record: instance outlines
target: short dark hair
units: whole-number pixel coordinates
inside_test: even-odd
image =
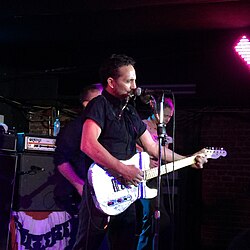
[[[135,64],[135,60],[132,58],[126,55],[122,54],[112,54],[111,56],[104,61],[99,70],[99,71],[101,82],[105,88],[107,85],[107,79],[110,77],[117,79],[119,76],[119,68],[123,66],[127,66],[130,65],[134,66]]]
[[[96,84],[92,84],[85,87],[80,91],[80,93],[79,98],[81,105],[83,101],[91,101],[89,100],[90,96],[90,93],[97,90],[102,91],[103,87],[101,83],[94,83]]]

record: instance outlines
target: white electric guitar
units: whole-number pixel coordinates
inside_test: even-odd
[[[150,160],[149,155],[145,152],[141,152],[136,154],[128,160],[122,162],[127,165],[134,165],[139,168],[143,171],[144,175],[143,181],[139,183],[137,187],[133,185],[124,185],[124,182],[122,181],[122,177],[116,177],[107,170],[94,163],[90,167],[88,171],[88,180],[90,185],[93,189],[92,195],[96,208],[97,208],[104,213],[110,215],[115,215],[119,214],[124,211],[134,202],[138,199],[143,198],[154,198],[157,194],[157,189],[151,189],[146,186],[146,181],[150,179],[154,178],[158,176],[158,168],[149,168]],[[173,162],[160,166],[161,175],[172,172],[174,170],[178,170],[194,163],[195,163],[195,156],[191,156],[184,159]],[[207,158],[217,159],[221,156],[225,157],[228,153],[223,149],[218,150],[216,149],[206,149],[205,154]]]

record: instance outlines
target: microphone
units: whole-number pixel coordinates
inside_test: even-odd
[[[44,168],[32,165],[30,168],[31,170],[40,171],[45,171],[45,169]]]
[[[171,90],[163,89],[143,89],[139,87],[134,90],[134,95],[137,96],[145,95],[158,94],[169,93],[173,92]]]
[[[133,90],[133,95],[136,96],[141,96],[142,92],[142,89],[139,87],[137,87],[137,88]]]
[[[135,98],[139,96],[141,101],[146,104],[149,104],[152,99],[152,96],[151,95],[147,95],[143,94],[143,90],[139,87],[135,89],[134,88],[132,95],[132,96],[136,97]]]
[[[146,104],[147,104],[151,103],[149,102],[155,99],[153,96],[153,94],[160,94],[167,93],[171,93],[171,90],[161,89],[143,89],[139,87],[137,88],[133,91],[133,96],[138,97],[136,96],[140,96],[141,101]]]
[[[155,98],[152,95],[148,94],[145,93],[145,90],[143,90],[139,87],[135,89],[134,88],[132,95],[133,96],[136,98],[138,96],[139,96],[141,101],[145,104],[150,104],[150,100],[151,101]]]

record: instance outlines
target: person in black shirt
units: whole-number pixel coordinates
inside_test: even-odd
[[[69,250],[73,245],[75,240],[76,232],[78,225],[78,219],[77,215],[79,211],[78,207],[81,200],[82,192],[86,177],[86,169],[84,163],[85,157],[84,153],[80,149],[81,138],[82,128],[82,117],[80,114],[77,118],[69,122],[66,126],[62,128],[57,136],[56,141],[56,147],[54,157],[54,163],[59,173],[58,181],[56,185],[55,192],[55,199],[58,207],[72,215],[71,224],[72,224],[71,235],[71,239],[69,245]],[[80,94],[80,103],[82,106],[82,113],[90,100],[101,94],[102,88],[102,84],[98,83],[87,86],[83,88]]]
[[[125,55],[119,55],[113,54],[104,62],[100,69],[100,75],[104,89],[101,95],[89,102],[85,110],[83,117],[83,125],[81,143],[81,150],[91,159],[100,166],[102,166],[116,177],[122,177],[125,186],[132,185],[137,186],[143,179],[143,172],[133,164],[125,164],[120,160],[127,160],[136,154],[136,141],[139,139],[145,151],[150,155],[157,158],[158,156],[158,144],[152,138],[146,127],[133,106],[128,103],[136,88],[136,75],[134,67],[135,63],[133,59]],[[79,216],[79,224],[76,242],[74,246],[75,250],[79,249],[92,250],[98,249],[107,232],[108,237],[109,247],[112,250],[132,250],[135,246],[135,233],[136,215],[134,202],[124,211],[116,215],[109,215],[104,213],[97,208],[93,198],[94,192],[88,181],[84,188]],[[200,168],[207,160],[205,156],[197,155],[196,160],[195,167]],[[164,160],[171,161],[172,157],[172,151],[167,149]],[[175,153],[174,154],[176,160],[185,158],[185,157]],[[99,185],[103,184],[101,179]]]
[[[72,185],[67,185],[70,194],[74,188],[78,192],[81,197],[82,193],[84,181],[86,177],[86,171],[84,167],[84,161],[85,157],[84,153],[80,149],[81,138],[82,128],[82,116],[80,116],[75,119],[67,124],[59,133],[56,139],[56,146],[54,158],[54,162],[57,167],[59,171],[68,181]],[[80,98],[80,102],[83,108],[82,114],[89,101],[101,94],[102,90],[102,84],[93,84],[86,87],[81,91]]]

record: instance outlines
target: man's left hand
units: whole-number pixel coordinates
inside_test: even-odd
[[[195,163],[190,166],[197,169],[199,169],[203,168],[203,164],[207,163],[208,162],[207,158],[205,154],[205,149],[203,149],[193,155],[197,156],[195,158]]]

